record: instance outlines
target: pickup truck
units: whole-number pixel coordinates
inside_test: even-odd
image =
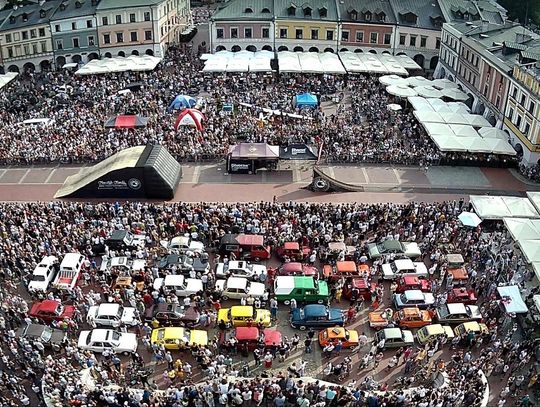
[[[53,282],[53,286],[59,289],[66,290],[70,290],[74,288],[80,276],[81,271],[84,265],[85,257],[79,253],[69,253],[65,255],[65,257],[60,265],[60,269]]]

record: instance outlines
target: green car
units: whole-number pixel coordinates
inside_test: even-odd
[[[278,301],[283,301],[287,306],[290,302],[290,300],[294,298],[297,302],[315,302],[322,304],[328,300],[329,296],[329,292],[327,282],[316,280],[312,277],[298,276],[277,276],[274,282],[274,292]]]

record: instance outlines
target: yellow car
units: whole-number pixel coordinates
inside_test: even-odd
[[[256,309],[251,306],[233,306],[230,308],[223,308],[218,311],[218,323],[230,324],[236,327],[241,327],[251,325],[256,326],[260,321],[265,328],[271,325],[271,316],[270,311],[262,309]]]
[[[206,331],[198,330],[192,330],[180,327],[164,327],[166,328],[153,329],[151,337],[151,344],[163,344],[165,348],[170,350],[179,349],[184,349],[191,346],[197,345],[206,346],[208,343],[208,334]]]

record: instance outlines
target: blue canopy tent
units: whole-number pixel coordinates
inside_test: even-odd
[[[168,111],[176,110],[180,110],[182,108],[191,108],[195,107],[196,103],[196,99],[192,98],[191,96],[183,95],[177,95],[173,101],[171,103],[168,109]]]
[[[316,96],[312,94],[308,93],[304,93],[296,96],[295,95],[294,101],[295,107],[303,108],[307,107],[312,108],[316,108],[318,105],[318,101]]]

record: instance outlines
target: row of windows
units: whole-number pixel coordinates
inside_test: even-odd
[[[41,42],[36,42],[29,44],[24,44],[23,46],[19,45],[6,47],[6,57],[9,58],[20,57],[24,56],[29,55],[48,52],[47,45],[47,41],[39,41]]]
[[[528,121],[524,120],[522,116],[518,112],[514,112],[514,109],[510,107],[508,111],[508,113],[507,117],[524,135],[528,135],[530,130],[531,125]]]
[[[364,31],[355,31],[355,42],[367,43],[364,36]],[[373,44],[377,44],[379,41],[379,33],[375,32],[371,32],[369,38],[369,43]],[[345,42],[350,42],[350,37],[348,31],[342,31],[341,41]],[[391,33],[384,33],[384,44],[389,45],[391,42]]]
[[[56,49],[60,50],[64,49],[64,44],[62,39],[58,39],[55,41]],[[80,46],[80,42],[78,37],[75,37],[71,39],[73,49],[74,48],[79,48]],[[94,46],[95,44],[95,36],[91,35],[87,37],[87,42],[88,46]]]
[[[519,98],[518,96],[518,91],[517,87],[513,86],[511,95],[514,100],[518,101],[518,97],[519,99],[519,103],[523,108],[527,108],[527,109],[530,114],[534,114],[534,113],[536,106],[535,102],[533,100],[529,100],[528,108],[526,105],[527,96],[526,98],[526,92],[519,92],[520,96]]]
[[[130,13],[129,16],[129,23],[133,23],[137,22],[136,13]],[[123,23],[122,19],[122,15],[118,14],[116,15],[115,16],[115,24],[121,24]],[[150,21],[151,19],[151,13],[149,12],[144,12],[144,16],[143,17],[144,21]],[[109,25],[109,20],[107,16],[103,16],[102,19],[102,25],[107,26],[105,25]]]
[[[90,20],[86,20],[86,27],[78,27],[77,22],[72,22],[71,25],[71,31],[74,31],[78,29],[79,28],[93,28],[93,20],[89,19]],[[61,25],[59,24],[55,24],[55,32],[61,32]]]
[[[22,33],[17,32],[13,34],[9,33],[5,35],[5,41],[6,43],[10,43],[14,41],[16,42],[22,40],[27,40],[30,38],[45,37],[46,33],[45,28],[40,28],[38,29],[33,29],[20,32]]]
[[[124,41],[124,33],[122,32],[117,32],[116,34],[115,32],[116,39],[116,43],[123,43]],[[138,32],[134,31],[135,32],[130,32],[130,42],[135,42],[139,41],[138,36]],[[152,39],[152,31],[147,29],[144,33],[144,40],[147,41],[151,41]],[[111,34],[107,33],[108,34],[103,34],[103,43],[106,44],[111,44]]]
[[[426,36],[420,36],[420,40],[418,44],[418,36],[416,35],[409,35],[409,46],[414,47],[426,48],[427,46],[427,41],[428,37]],[[399,41],[401,46],[406,46],[407,44],[407,35],[405,34],[400,34],[400,39]],[[440,38],[436,38],[436,49],[440,49]]]
[[[462,49],[461,51],[461,55],[463,58],[464,56],[466,60],[476,67],[478,67],[479,63],[479,56],[474,53],[469,51],[469,49]]]
[[[477,78],[475,74],[468,70],[462,65],[460,65],[459,70],[458,72],[461,77],[465,79],[474,87],[476,87],[476,84]]]

